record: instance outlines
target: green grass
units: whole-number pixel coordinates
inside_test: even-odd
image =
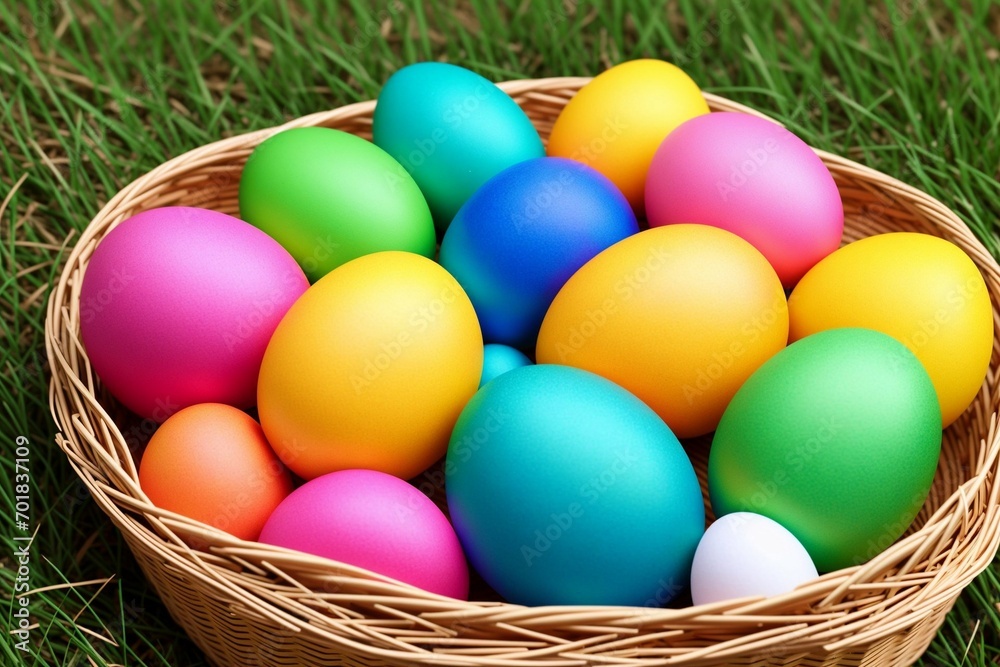
[[[196,3],[32,0],[0,3],[0,201],[11,198],[0,220],[0,398],[0,455],[3,527],[0,531],[0,615],[11,620],[16,572],[12,524],[14,436],[26,435],[32,446],[32,587],[61,586],[31,596],[32,628],[27,657],[15,649],[13,638],[0,642],[0,664],[89,665],[201,665],[205,659],[166,616],[117,532],[92,501],[53,442],[42,331],[46,293],[58,275],[66,246],[117,189],[167,158],[219,138],[275,124],[303,114],[373,97],[389,74],[404,63],[440,58],[472,68],[492,79],[594,74],[619,61],[642,56],[660,57],[681,64],[704,88],[769,112],[815,146],[851,157],[925,190],[956,210],[993,252],[1000,250],[997,229],[1000,212],[1000,7],[988,1],[906,0],[899,4],[789,2],[782,6],[737,0],[704,8],[699,0],[665,3],[614,1],[596,6],[571,0],[517,1],[451,0],[432,7],[401,0],[302,2],[292,8],[267,1]],[[962,596],[923,663],[948,666],[996,664],[1000,646],[1000,570],[986,571]]]

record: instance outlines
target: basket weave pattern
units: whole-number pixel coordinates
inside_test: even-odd
[[[225,139],[172,159],[125,187],[94,218],[73,250],[48,305],[45,342],[53,374],[49,402],[60,432],[56,440],[95,499],[122,533],[140,565],[174,617],[214,663],[222,665],[469,665],[498,667],[616,665],[907,665],[924,651],[962,589],[990,564],[1000,542],[997,473],[1000,450],[996,413],[1000,404],[1000,344],[996,338],[988,376],[972,408],[945,432],[941,460],[931,494],[907,535],[868,563],[825,575],[783,596],[676,609],[612,607],[523,607],[497,602],[465,602],[439,597],[354,567],[279,548],[244,541],[153,506],[140,489],[127,434],[149,432],[151,424],[137,424],[100,387],[80,342],[80,285],[96,243],[121,221],[143,210],[164,205],[196,205],[238,215],[237,190],[242,165],[256,145],[278,130],[308,126],[334,127],[371,139],[372,101],[300,118],[283,126]],[[968,253],[984,274],[993,303],[996,332],[1000,332],[1000,267],[957,216],[938,201],[894,179],[837,156],[818,151],[839,185],[845,207],[845,242],[887,231],[917,231],[947,238]],[[509,82],[500,85],[522,106],[545,138],[561,109],[588,78],[560,78]],[[704,489],[708,443],[699,440],[688,447]],[[705,94],[712,109],[760,114],[728,100]]]

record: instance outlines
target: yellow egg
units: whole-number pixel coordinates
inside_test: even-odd
[[[609,178],[624,193],[638,216],[644,212],[644,190],[647,171],[657,148],[671,131],[686,120],[709,112],[708,106],[695,82],[677,66],[658,60],[644,59],[622,63],[597,76],[572,98],[556,119],[547,147],[547,155],[574,159],[590,166]]]
[[[281,320],[264,354],[258,385],[258,408],[263,429],[282,462],[306,480],[336,470],[360,468],[382,471],[406,479],[415,476],[445,454],[451,430],[463,407],[478,387],[483,365],[483,340],[473,306],[456,280],[437,263],[413,253],[390,251],[362,256],[338,267],[310,287]]]
[[[936,389],[945,427],[953,422],[964,412],[980,389],[988,368],[993,344],[993,323],[990,299],[984,280],[972,260],[958,247],[943,239],[918,233],[892,233],[865,238],[839,249],[818,263],[802,278],[789,298],[790,342],[823,330],[842,327],[863,327],[877,330],[892,336],[907,346],[924,365]]]
[[[789,315],[781,283],[768,261],[750,243],[727,231],[704,225],[680,224],[646,230],[617,243],[590,260],[564,285],[547,312],[537,342],[537,362],[571,365],[597,373],[626,388],[652,407],[680,438],[695,436],[713,431],[737,389],[765,361],[786,345]]]

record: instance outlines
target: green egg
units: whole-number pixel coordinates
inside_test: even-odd
[[[770,517],[792,532],[807,550],[822,573],[865,562],[887,548],[907,530],[927,498],[939,458],[942,438],[940,413],[934,388],[923,366],[905,346],[889,336],[869,329],[847,328],[824,331],[799,340],[769,359],[745,382],[726,409],[713,440],[709,463],[709,491],[716,516],[746,510]]]
[[[239,189],[240,216],[278,241],[296,260],[312,282],[344,263],[370,253],[391,250],[408,251],[428,257],[433,257],[436,241],[434,223],[427,203],[412,177],[389,154],[366,140],[338,130],[314,127],[286,130],[268,138],[253,151],[242,173]]]

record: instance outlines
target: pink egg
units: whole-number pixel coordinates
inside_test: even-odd
[[[807,144],[785,128],[764,119],[742,113],[718,112],[691,118],[671,132],[657,150],[648,172],[644,199],[650,227],[681,223],[707,224],[733,232],[751,243],[769,260],[785,287],[792,287],[815,263],[838,248],[843,230],[843,204],[835,182],[826,166]]]
[[[286,547],[364,568],[432,592],[453,598],[467,599],[469,585],[467,565],[456,534],[441,510],[423,493],[403,480],[385,473],[367,470],[344,470],[317,477],[294,491],[273,512],[261,532],[260,542]]]
[[[255,406],[257,378],[263,354],[277,324],[294,301],[308,288],[308,281],[296,262],[277,242],[250,224],[219,212],[189,207],[165,207],[142,212],[121,223],[99,243],[86,270],[81,290],[81,337],[94,369],[109,391],[132,411],[159,422],[186,406],[213,401],[243,408]]]

